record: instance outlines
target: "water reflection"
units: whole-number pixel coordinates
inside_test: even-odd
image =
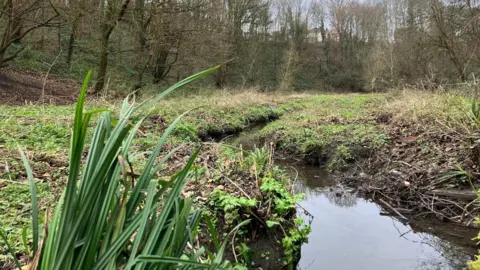
[[[306,197],[300,204],[313,215],[312,231],[309,237],[309,243],[302,245],[302,257],[299,264],[300,269],[332,269],[339,270],[386,269],[393,270],[416,269],[420,270],[447,269],[463,269],[467,260],[471,259],[477,248],[471,239],[477,234],[476,230],[454,227],[444,223],[437,224],[435,221],[415,220],[408,227],[394,218],[380,215],[381,209],[378,205],[358,198],[347,190],[332,188],[335,184],[334,178],[325,171],[317,167],[305,166],[295,163],[290,160],[275,160],[279,165],[289,172],[291,178],[296,179],[294,186],[295,193],[305,193]],[[233,140],[232,144],[242,144],[245,149],[251,149],[256,141],[255,132],[245,132]]]
[[[357,200],[356,196],[352,194],[347,192],[345,193],[341,193],[338,191],[332,191],[324,193],[326,194],[324,195],[328,198],[329,202],[337,206],[342,207],[354,207],[356,204]]]
[[[323,171],[316,168],[299,166],[293,175],[299,175],[294,185],[295,192],[305,193],[306,197],[300,204],[310,212],[314,217],[309,243],[302,246],[302,257],[299,265],[299,269],[427,269],[462,269],[475,252],[476,248],[470,239],[477,233],[473,230],[459,229],[455,227],[449,227],[445,223],[437,224],[414,221],[412,226],[406,226],[394,218],[380,215],[381,209],[378,205],[358,198],[347,190],[340,188],[332,188],[334,181]]]

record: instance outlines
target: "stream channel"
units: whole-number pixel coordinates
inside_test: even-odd
[[[389,215],[377,204],[359,197],[345,189],[339,188],[333,176],[319,166],[308,166],[292,160],[276,160],[275,163],[287,171],[292,179],[296,179],[294,183],[294,192],[306,194],[304,200],[299,203],[304,209],[298,208],[301,217],[305,208],[313,217],[308,243],[304,244],[301,249],[301,259],[296,269],[333,269],[337,270],[386,269],[392,270],[417,269],[466,269],[466,262],[472,259],[478,250],[473,239],[477,234],[477,230],[457,226],[434,219],[413,220],[408,224],[404,224],[393,216]],[[244,131],[232,138],[225,140],[230,144],[241,145],[245,150],[252,149],[258,140],[256,134],[264,125],[259,125]]]

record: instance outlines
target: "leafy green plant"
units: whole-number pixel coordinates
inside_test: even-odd
[[[282,239],[282,244],[284,248],[285,260],[285,264],[291,267],[296,259],[299,255],[301,245],[308,242],[308,235],[311,231],[310,225],[305,225],[302,218],[297,218],[294,220],[295,226],[289,230],[288,235]]]
[[[217,247],[216,255],[209,254],[208,258],[202,260],[205,250],[186,249],[187,243],[192,242],[196,234],[201,215],[200,210],[192,208],[192,200],[183,198],[180,194],[186,182],[194,176],[190,169],[198,151],[191,156],[184,168],[171,177],[170,181],[159,181],[155,179],[156,172],[165,160],[157,162],[158,157],[167,138],[172,132],[182,116],[173,121],[160,138],[136,181],[130,177],[126,164],[131,144],[144,118],[137,116],[140,111],[152,103],[156,102],[178,88],[219,68],[215,67],[178,82],[157,97],[137,105],[132,97],[128,97],[124,100],[119,117],[115,120],[110,111],[98,110],[84,112],[84,102],[91,71],[87,74],[76,107],[71,143],[68,182],[52,216],[45,215],[49,222],[42,235],[40,231],[35,181],[26,156],[21,152],[30,185],[32,201],[33,261],[29,264],[30,269],[168,269],[172,268],[193,269],[228,267],[228,263],[221,262],[226,243]],[[85,149],[86,137],[92,115],[102,113],[94,130],[85,164],[82,167],[82,157]],[[22,268],[2,231],[1,236],[6,243],[18,268]]]
[[[348,164],[353,158],[349,148],[343,144],[338,146],[337,147],[332,160],[329,165],[329,169],[334,170],[340,169],[345,169],[348,165]]]
[[[457,165],[455,170],[454,170],[443,175],[437,180],[442,181],[444,181],[453,178],[458,178],[459,184],[465,185],[469,185],[473,190],[477,190],[473,184],[472,180],[473,176],[467,171],[459,165]]]
[[[275,179],[271,177],[267,176],[262,179],[261,191],[267,195],[269,202],[273,202],[274,210],[274,214],[277,214],[279,216],[283,216],[292,212],[295,210],[295,203],[303,199],[303,194],[299,194],[293,195],[285,189],[284,185]]]
[[[247,164],[249,164],[251,173],[257,177],[267,168],[268,161],[270,160],[270,153],[266,146],[261,148],[256,148],[250,153],[246,159],[247,160]]]
[[[246,265],[250,265],[252,262],[252,252],[250,248],[245,244],[247,243],[241,243],[240,246],[237,247],[239,251],[239,253],[242,259],[243,264]]]
[[[284,248],[285,260],[285,265],[292,267],[295,260],[299,255],[300,246],[304,243],[308,241],[308,235],[310,232],[310,225],[305,225],[303,219],[299,218],[294,219],[293,225],[288,223],[285,217],[294,212],[296,207],[296,202],[302,200],[304,194],[299,194],[293,195],[285,189],[281,183],[273,178],[267,176],[262,179],[262,184],[261,189],[266,195],[270,205],[273,201],[273,208],[272,215],[266,223],[269,228],[279,227],[282,231],[284,235],[282,242]],[[288,226],[288,232],[286,231],[285,226]]]
[[[265,169],[257,173],[255,177],[263,176],[257,180],[258,187],[261,195],[256,198],[261,198],[261,201],[247,197],[231,194],[222,189],[215,189],[209,197],[209,205],[220,213],[220,218],[223,218],[226,228],[232,227],[243,219],[250,218],[254,222],[259,221],[253,228],[270,231],[270,233],[278,230],[284,239],[285,264],[292,266],[294,262],[298,257],[298,252],[302,244],[307,241],[307,237],[310,230],[309,225],[304,225],[301,219],[291,221],[295,218],[296,203],[303,199],[303,194],[292,194],[288,189],[288,177],[286,177],[285,171],[271,164],[271,153],[267,147],[251,151],[249,155],[244,159],[235,152],[233,148],[229,148],[221,162],[224,163],[228,160],[235,163],[244,163],[241,168],[248,169],[257,164],[263,165]],[[243,248],[237,245],[236,250],[242,253]],[[229,163],[229,167],[235,167],[236,164]],[[238,233],[245,236],[245,231]],[[244,265],[248,265],[248,262],[243,261]]]
[[[243,196],[239,197],[229,194],[223,190],[215,189],[209,199],[215,208],[220,209],[225,213],[225,222],[227,226],[231,226],[236,224],[240,219],[240,211],[251,212],[253,208],[257,206],[258,202],[257,200],[244,197]]]

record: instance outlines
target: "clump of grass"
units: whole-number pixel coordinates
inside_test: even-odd
[[[131,97],[124,100],[118,119],[108,110],[95,110],[84,112],[84,104],[87,87],[91,72],[88,73],[76,106],[70,150],[68,182],[52,216],[45,214],[46,226],[41,234],[40,231],[36,184],[26,156],[20,150],[29,181],[32,201],[32,240],[31,255],[33,259],[28,265],[29,269],[169,269],[173,268],[198,269],[228,267],[221,259],[226,245],[216,245],[216,256],[211,253],[207,257],[204,249],[187,248],[194,240],[198,232],[197,228],[201,217],[201,210],[193,209],[191,200],[184,198],[180,195],[185,183],[195,175],[190,170],[198,151],[191,156],[184,168],[172,176],[169,182],[156,181],[155,173],[166,160],[156,161],[167,138],[181,119],[181,115],[165,130],[148,159],[139,177],[135,180],[131,177],[126,164],[130,156],[130,146],[144,118],[137,114],[142,108],[156,102],[174,90],[213,71],[216,67],[192,76],[174,85],[158,96],[137,105]],[[85,150],[86,139],[90,121],[93,115],[102,113],[93,132],[86,162],[82,166],[82,156]],[[18,268],[22,267],[3,232],[1,236],[6,243]]]
[[[441,93],[433,93],[422,91],[416,91],[407,89],[390,95],[389,100],[385,103],[379,105],[376,111],[379,113],[391,113],[394,120],[400,122],[411,124],[416,124],[420,126],[445,129],[456,128],[466,128],[466,116],[470,108],[470,103],[463,93],[456,91],[452,91]]]
[[[356,158],[378,149],[384,145],[388,139],[383,133],[382,129],[373,120],[372,112],[378,106],[385,103],[385,95],[351,94],[347,95],[318,95],[302,103],[303,107],[298,109],[283,116],[278,120],[269,124],[261,131],[261,135],[265,140],[274,142],[282,151],[305,157],[307,161],[316,164],[327,165],[333,170],[344,168]]]

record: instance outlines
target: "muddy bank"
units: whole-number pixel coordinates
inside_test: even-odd
[[[393,122],[388,130],[390,139],[390,143],[368,159],[360,161],[357,167],[342,176],[343,181],[350,186],[356,188],[366,196],[384,205],[389,212],[409,218],[424,217],[435,217],[443,221],[448,221],[466,226],[476,226],[475,219],[480,213],[480,206],[475,190],[480,184],[478,180],[479,171],[478,150],[478,139],[476,134],[463,134],[456,132],[448,132],[434,131],[416,126],[408,126]]]

